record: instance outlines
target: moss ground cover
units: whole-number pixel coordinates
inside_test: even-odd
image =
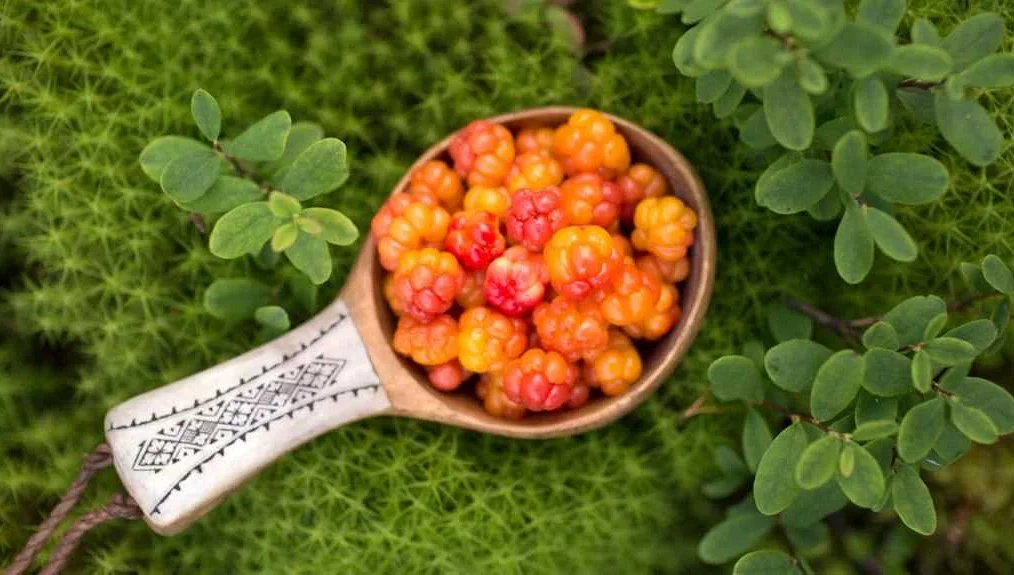
[[[590,105],[637,121],[679,147],[698,167],[712,195],[721,241],[718,285],[708,322],[687,362],[654,399],[618,424],[574,439],[525,444],[409,421],[373,420],[327,435],[271,468],[190,530],[175,538],[157,538],[139,523],[102,526],[89,536],[75,566],[84,572],[340,572],[409,573],[702,572],[694,557],[697,540],[719,511],[698,496],[701,482],[712,476],[710,448],[735,437],[735,426],[722,417],[697,417],[681,425],[680,412],[702,391],[707,363],[761,332],[767,302],[789,291],[845,315],[886,307],[914,293],[951,294],[958,264],[992,252],[1010,258],[1014,216],[1011,150],[989,169],[973,168],[954,154],[932,130],[905,125],[895,139],[897,149],[940,157],[952,174],[953,188],[935,205],[900,210],[899,218],[921,247],[915,264],[883,264],[860,286],[845,287],[830,262],[834,228],[800,216],[775,216],[756,206],[750,194],[763,165],[736,142],[734,131],[694,102],[691,83],[673,68],[669,55],[681,28],[670,18],[634,11],[622,1],[596,2],[578,10],[588,33],[588,56],[576,58],[565,37],[533,10],[507,19],[496,1],[374,2],[341,0],[324,5],[283,2],[101,2],[8,0],[0,5],[0,435],[0,557],[10,558],[73,477],[83,453],[100,441],[103,411],[127,397],[235,355],[254,343],[256,325],[212,319],[201,307],[202,290],[215,279],[249,272],[277,285],[285,278],[242,261],[222,262],[206,252],[206,239],[139,170],[136,153],[154,136],[188,129],[190,93],[199,85],[214,93],[233,118],[257,118],[282,106],[348,143],[352,177],[331,199],[362,228],[417,152],[472,119],[523,107],[555,103]],[[1014,23],[1014,8],[1002,0],[913,1],[909,17],[928,16],[945,32],[961,17],[992,9]],[[966,566],[1000,565],[1014,555],[1011,543],[982,533]],[[1010,134],[1014,101],[1007,91],[987,103],[1005,132]],[[341,249],[335,275],[320,293],[321,305],[338,289],[356,253]],[[84,505],[94,505],[114,491],[115,479],[107,472]]]

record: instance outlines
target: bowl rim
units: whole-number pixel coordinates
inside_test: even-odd
[[[614,397],[597,397],[581,408],[550,413],[530,414],[520,420],[503,419],[487,414],[475,395],[449,394],[433,389],[421,368],[394,353],[390,342],[394,318],[382,294],[384,273],[376,253],[376,242],[371,232],[364,240],[359,257],[342,294],[365,341],[372,361],[388,393],[393,414],[450,424],[479,431],[520,438],[540,438],[568,436],[603,426],[627,414],[646,400],[674,371],[686,354],[703,324],[713,291],[717,261],[717,241],[713,216],[705,186],[690,162],[670,144],[649,131],[623,118],[606,113],[630,144],[632,158],[649,162],[664,175],[672,191],[696,210],[698,217],[690,276],[679,286],[682,315],[675,328],[656,343],[645,360],[643,373],[625,394]],[[506,125],[513,130],[521,126],[560,125],[579,107],[549,106],[520,110],[483,119]],[[422,164],[445,156],[456,131],[423,151],[388,194],[392,195],[407,189],[412,173]]]

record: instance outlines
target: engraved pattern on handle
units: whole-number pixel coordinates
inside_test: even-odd
[[[164,533],[175,532],[205,511],[240,483],[286,452],[339,425],[389,410],[390,403],[345,306],[340,300],[312,320],[280,338],[235,359],[127,401],[107,413],[105,428],[117,470],[130,495],[138,502],[152,528]]]

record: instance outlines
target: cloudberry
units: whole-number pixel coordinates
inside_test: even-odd
[[[652,273],[643,271],[637,267],[632,259],[627,259],[624,263],[618,276],[610,285],[601,302],[600,307],[604,317],[612,324],[620,326],[640,323],[652,315],[661,295],[661,281]]]
[[[511,401],[522,404],[528,409],[534,411],[550,411],[562,407],[570,398],[571,392],[578,376],[578,370],[561,355],[552,351],[547,352],[541,349],[529,349],[520,357],[508,363],[503,372],[504,390]]]
[[[511,206],[505,216],[505,226],[510,239],[532,251],[541,251],[545,245],[556,231],[567,225],[567,218],[561,204],[559,190],[553,186],[540,190],[522,189],[513,195]]]
[[[623,258],[612,237],[605,229],[595,226],[570,226],[561,229],[554,234],[545,248],[544,253],[551,283],[556,292],[571,299],[581,299],[612,281],[619,272],[623,262]]]
[[[554,137],[554,153],[563,165],[566,173],[570,175],[581,173],[595,173],[606,179],[611,179],[627,170],[630,163],[630,154],[626,140],[617,132],[613,123],[603,114],[593,110],[583,109],[572,114],[567,123],[556,130]]]
[[[522,246],[514,246],[505,251],[501,256],[491,262],[485,272],[484,289],[484,296],[488,305],[508,316],[517,317],[525,315],[543,301],[548,275],[543,259],[540,254],[530,252]]]
[[[458,262],[452,254],[431,248],[425,248],[406,253],[402,256],[394,273],[392,290],[394,298],[406,314],[422,322],[427,322],[450,309],[463,286],[465,279],[465,275]]]
[[[611,234],[616,245],[621,254],[625,258],[632,258],[634,255],[633,247],[628,238],[620,233],[613,233]]]
[[[504,126],[483,120],[473,122],[457,133],[449,146],[449,152],[454,162],[455,171],[466,180],[469,186],[497,186],[502,185],[515,158],[514,140],[511,134]]]
[[[639,203],[635,211],[634,222],[635,227],[631,239],[636,249],[653,253],[662,260],[675,261],[685,257],[688,249],[694,242],[694,229],[697,224],[697,214],[679,199],[672,196],[648,198]]]
[[[633,221],[636,205],[645,198],[665,196],[667,191],[667,184],[663,175],[647,164],[640,163],[631,166],[628,172],[616,180],[622,196],[621,218],[625,222]]]
[[[480,211],[468,212],[457,212],[451,220],[447,231],[445,243],[446,249],[456,256],[462,265],[471,270],[483,269],[504,251],[506,246],[506,240],[500,232],[498,218],[490,212]]]
[[[383,291],[385,299],[392,310],[397,315],[403,315],[405,312],[402,301],[395,296],[394,288],[393,275],[392,273],[386,273],[383,284]]]
[[[654,274],[658,277],[665,283],[678,283],[684,281],[689,275],[691,268],[691,262],[690,258],[684,258],[674,261],[669,261],[661,259],[651,253],[641,255],[636,258],[636,265],[643,270]]]
[[[435,388],[442,391],[452,391],[460,387],[467,375],[457,360],[451,360],[451,361],[427,368],[428,379]]]
[[[587,384],[579,383],[572,386],[570,398],[568,398],[567,407],[575,409],[584,405],[587,403],[590,397],[590,388]]]
[[[500,369],[509,361],[521,355],[528,343],[527,326],[523,320],[510,318],[486,307],[469,308],[461,315],[458,339],[458,352],[459,360],[465,369],[478,373],[483,373]]]
[[[546,127],[534,127],[532,128],[526,128],[519,131],[516,138],[516,149],[518,154],[522,154],[532,152],[547,152],[552,153],[554,145],[554,129]]]
[[[378,246],[378,253],[381,264],[387,271],[394,271],[400,258],[405,252],[431,245],[440,245],[446,236],[450,218],[449,214],[440,206],[435,196],[427,195],[415,195],[399,193],[391,197],[377,213],[371,223],[371,229]]]
[[[603,180],[599,175],[587,173],[577,175],[567,179],[560,187],[561,201],[569,222],[574,225],[591,224],[607,228],[614,224],[618,219],[622,196],[619,188],[615,183]]]
[[[609,336],[609,343],[606,349],[584,364],[584,380],[594,387],[599,387],[607,396],[614,396],[624,394],[634,382],[640,377],[643,367],[640,355],[629,338],[621,332],[611,329]]]
[[[655,340],[669,332],[679,319],[681,315],[681,309],[678,303],[679,299],[679,293],[676,287],[670,284],[663,284],[660,298],[651,315],[640,323],[624,326],[623,329],[629,336],[640,339]]]
[[[469,211],[484,211],[489,212],[497,216],[501,216],[507,211],[511,204],[511,196],[505,187],[500,186],[494,187],[476,186],[469,189],[464,198],[464,210]]]
[[[608,342],[608,325],[597,304],[591,301],[573,301],[563,297],[557,297],[550,302],[541,304],[533,311],[533,319],[539,338],[539,343],[544,349],[556,351],[572,362],[577,361],[583,357],[592,356],[604,348]]]
[[[465,309],[481,306],[485,304],[484,289],[484,284],[485,272],[481,270],[466,272],[464,283],[456,299],[458,305]]]
[[[436,196],[444,207],[450,211],[457,210],[460,205],[464,191],[460,177],[443,161],[436,160],[427,162],[415,170],[410,179],[408,194],[431,194]]]
[[[563,180],[564,176],[563,169],[559,162],[546,152],[528,152],[517,157],[509,172],[506,180],[508,190],[513,193],[522,188],[528,188],[539,189],[559,185]]]
[[[502,372],[491,372],[482,375],[476,387],[477,396],[483,400],[485,411],[494,416],[509,419],[521,419],[527,411],[524,406],[509,399],[506,394],[503,387],[503,377]]]
[[[459,333],[458,323],[448,315],[442,315],[427,323],[423,323],[409,316],[400,317],[393,339],[393,346],[396,352],[408,356],[417,363],[424,366],[433,366],[446,363],[458,357]]]

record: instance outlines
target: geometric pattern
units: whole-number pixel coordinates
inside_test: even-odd
[[[158,431],[152,437],[141,442],[132,466],[133,470],[159,472],[165,467],[185,459],[204,449],[245,434],[266,421],[273,419],[316,397],[335,383],[345,361],[319,357],[309,363],[299,365],[288,371],[275,376],[271,380],[243,389],[231,397],[211,399],[190,416]]]

